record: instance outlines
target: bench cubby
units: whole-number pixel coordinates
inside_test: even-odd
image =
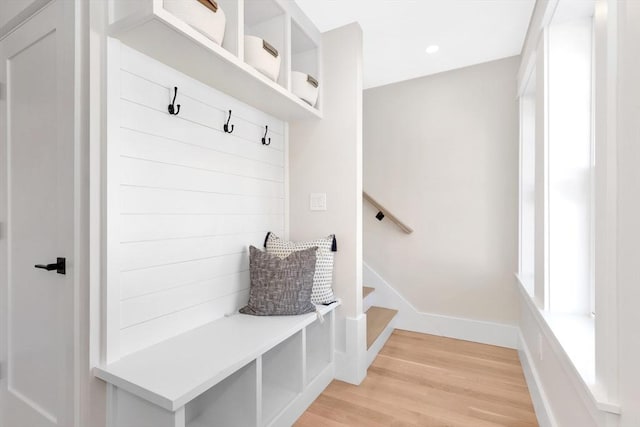
[[[95,375],[108,383],[108,427],[201,427],[213,425],[217,427],[266,427],[291,425],[334,378],[333,343],[337,302],[329,306],[319,306],[324,322],[314,313],[298,316],[258,317],[238,314],[220,319],[127,356],[109,365],[94,368]]]
[[[256,426],[258,422],[258,413],[257,409],[258,395],[257,366],[256,360],[251,362],[237,371],[187,404],[185,417],[187,427],[202,427],[215,425],[226,426]]]
[[[317,378],[328,365],[332,363],[333,359],[333,330],[331,322],[314,322],[305,329],[306,349],[306,383],[308,384]]]
[[[275,419],[277,415],[303,391],[303,365],[302,361],[304,348],[303,349],[302,330],[262,356],[262,415],[263,425],[267,425]]]

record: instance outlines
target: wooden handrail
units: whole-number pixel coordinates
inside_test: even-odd
[[[363,198],[373,205],[377,209],[384,215],[384,217],[389,219],[393,222],[402,230],[407,234],[411,234],[414,230],[408,226],[391,213],[382,205],[367,193],[368,192],[363,191]]]

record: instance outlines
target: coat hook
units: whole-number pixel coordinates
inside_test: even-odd
[[[234,125],[229,126],[230,118],[231,120],[232,110],[229,110],[229,116],[227,121],[225,125],[224,126],[224,130],[225,132],[230,134],[231,133],[234,131]]]
[[[175,105],[175,101],[177,96],[178,87],[174,87],[174,95],[172,103],[168,106],[168,110],[169,114],[174,115],[178,115],[180,110],[180,105]]]
[[[265,126],[265,133],[262,139],[262,144],[267,146],[270,145],[271,141],[271,139],[269,136],[268,141],[266,137],[268,132],[268,126],[269,125]]]

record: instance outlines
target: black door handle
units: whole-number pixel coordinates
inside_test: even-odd
[[[64,258],[57,258],[57,263],[53,264],[39,264],[35,265],[35,268],[42,269],[49,271],[57,270],[55,271],[58,272],[56,273],[65,275],[66,273],[66,259]]]

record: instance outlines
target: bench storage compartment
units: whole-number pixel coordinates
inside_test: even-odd
[[[240,314],[223,318],[125,357],[106,366],[94,368],[95,375],[108,383],[108,426],[113,427],[196,427],[214,425],[222,427],[259,427],[291,425],[334,378],[334,346],[335,310],[339,302],[327,307],[319,306],[325,321],[321,323],[315,313],[298,316],[257,317]]]

